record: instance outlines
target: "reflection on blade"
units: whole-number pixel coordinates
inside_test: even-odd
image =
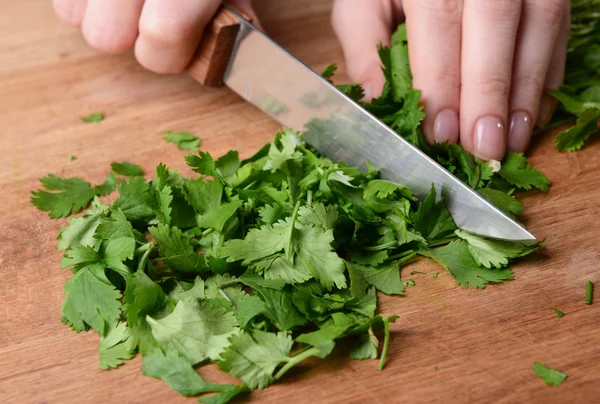
[[[243,21],[225,78],[226,85],[250,102],[269,114],[285,126],[304,133],[305,140],[318,151],[327,157],[364,169],[368,160],[373,167],[380,170],[383,178],[404,184],[413,189],[415,196],[423,200],[433,184],[444,199],[458,227],[473,233],[495,238],[517,240],[535,240],[534,236],[423,153],[284,50],[250,24]]]

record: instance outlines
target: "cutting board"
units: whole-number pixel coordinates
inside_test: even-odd
[[[102,182],[114,160],[139,163],[150,177],[159,161],[191,175],[184,162],[184,153],[162,141],[163,130],[191,131],[203,140],[202,149],[217,155],[233,148],[248,156],[271,138],[279,125],[226,89],[203,88],[185,76],[159,76],[140,69],[131,54],[108,56],[88,48],[77,31],[56,21],[48,0],[2,0],[0,16],[0,320],[0,402],[15,403],[193,403],[195,399],[180,397],[160,381],[141,375],[139,357],[112,371],[98,369],[97,335],[91,332],[76,334],[59,321],[63,287],[71,273],[59,270],[60,252],[55,250],[57,231],[67,220],[52,220],[29,204],[30,192],[39,187],[38,178],[50,173],[82,177],[94,183]],[[514,266],[516,280],[482,290],[464,289],[432,262],[421,260],[403,270],[403,277],[415,279],[405,297],[382,297],[380,310],[387,315],[397,314],[399,319],[392,327],[389,360],[384,371],[377,370],[377,362],[347,360],[348,347],[342,346],[328,359],[309,361],[288,373],[282,382],[248,397],[254,402],[329,403],[510,403],[521,402],[570,403],[600,403],[600,296],[594,305],[584,305],[585,283],[589,278],[600,287],[600,142],[594,140],[583,151],[569,154],[554,150],[551,135],[534,140],[530,162],[546,174],[553,184],[549,193],[524,195],[525,223],[536,236],[546,239],[547,250]],[[267,31],[286,48],[317,71],[333,61],[341,65],[340,79],[344,81],[343,55],[329,24],[331,1],[314,0],[279,1],[261,0],[256,5]],[[568,379],[561,387],[548,387],[531,371],[535,360],[568,373]],[[224,382],[233,380],[209,366],[200,372],[209,381]],[[97,111],[105,112],[107,118],[99,124],[83,124],[78,117]],[[558,319],[551,307],[562,309],[566,316]],[[431,274],[441,271],[437,280]],[[426,272],[410,276],[411,271]]]

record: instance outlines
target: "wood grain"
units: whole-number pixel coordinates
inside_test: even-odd
[[[55,250],[57,229],[67,221],[54,221],[29,205],[30,192],[38,187],[38,178],[50,172],[68,176],[79,175],[95,183],[102,181],[114,160],[138,163],[150,174],[160,161],[189,175],[180,150],[162,141],[162,130],[188,130],[203,138],[203,149],[219,155],[234,147],[247,157],[270,138],[279,125],[229,91],[202,87],[186,76],[157,76],[139,68],[132,55],[106,56],[88,48],[77,31],[58,22],[52,14],[49,0],[3,0],[0,24],[0,191],[0,403],[191,403],[196,401],[180,397],[160,381],[141,375],[139,357],[113,372],[98,369],[97,336],[92,333],[76,334],[59,322],[64,283],[71,274],[59,270],[60,252]],[[584,305],[586,279],[600,284],[600,177],[600,144],[596,140],[581,152],[570,154],[554,151],[551,136],[536,140],[531,155],[532,164],[547,174],[553,183],[549,195],[533,194],[524,197],[526,223],[536,236],[547,239],[547,252],[515,266],[516,281],[482,290],[463,290],[433,262],[419,261],[403,271],[406,278],[412,269],[427,272],[413,277],[417,286],[409,289],[406,297],[381,298],[381,312],[401,316],[393,326],[389,360],[386,370],[378,372],[376,361],[348,361],[343,346],[329,360],[314,360],[293,371],[281,383],[249,396],[254,402],[331,403],[600,403],[600,304]],[[255,2],[266,30],[285,47],[317,71],[333,61],[342,64],[342,53],[329,24],[330,1],[297,0],[292,7],[289,2],[263,0]],[[568,373],[568,380],[559,388],[547,387],[531,370],[535,360]],[[78,117],[102,110],[107,118],[99,124],[83,124]],[[211,366],[200,371],[210,381],[231,380]],[[558,319],[549,306],[554,306],[565,312],[565,318]],[[441,271],[437,280],[432,278],[433,271]]]

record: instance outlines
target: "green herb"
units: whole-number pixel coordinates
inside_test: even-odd
[[[70,157],[70,161],[73,161],[77,159],[78,158],[74,155],[71,155]]]
[[[114,173],[126,176],[139,176],[143,174],[143,170],[139,165],[133,164],[126,162],[119,163],[115,162],[110,165]]]
[[[412,271],[411,270],[410,275],[422,274],[426,274],[425,272],[417,271]]]
[[[112,174],[108,176],[103,184],[92,187],[90,183],[77,178],[61,178],[53,174],[49,174],[48,176],[40,179],[41,184],[45,189],[32,192],[31,202],[39,209],[45,211],[50,211],[50,218],[57,218],[66,217],[73,213],[77,213],[88,206],[94,197],[106,195],[114,191],[117,183],[116,177]]]
[[[432,368],[436,371],[439,369],[437,368],[439,367],[435,366]]]
[[[586,284],[586,304],[591,305],[593,301],[593,294],[594,286],[593,282],[588,280]]]
[[[105,116],[103,113],[97,112],[98,113],[93,113],[87,116],[84,116],[80,117],[81,121],[87,123],[96,123],[100,122],[104,120]]]
[[[560,386],[564,382],[567,377],[567,375],[557,370],[549,368],[542,364],[538,362],[534,362],[534,366],[533,370],[537,376],[544,380],[547,386],[548,385]]]
[[[263,388],[284,377],[290,369],[309,358],[327,358],[341,338],[355,340],[349,356],[357,360],[378,359],[382,369],[390,349],[391,329],[397,317],[377,313],[377,292],[400,296],[415,280],[403,278],[403,267],[423,257],[434,259],[463,287],[481,288],[513,279],[509,264],[540,249],[540,244],[491,240],[458,229],[435,186],[421,202],[404,185],[382,179],[371,166],[365,171],[328,159],[305,143],[301,134],[285,128],[253,156],[243,161],[235,150],[215,159],[207,152],[196,152],[201,142],[188,132],[167,132],[164,139],[192,152],[185,161],[197,175],[188,178],[160,163],[152,180],[129,175],[131,166],[124,170],[129,178],[118,181],[112,173],[104,184],[94,187],[78,178],[62,179],[52,175],[41,180],[46,190],[34,192],[32,203],[55,218],[67,216],[93,203],[85,215],[70,220],[59,232],[58,247],[64,251],[62,268],[70,268],[74,275],[66,284],[61,319],[78,332],[92,329],[100,335],[100,367],[115,368],[138,353],[143,356],[143,373],[158,378],[183,395],[216,394],[199,399],[206,403],[226,402],[241,393]],[[549,181],[520,154],[509,153],[498,168],[477,159],[457,145],[427,146],[419,125],[424,116],[419,91],[412,88],[405,29],[401,26],[392,39],[392,47],[379,49],[387,81],[382,96],[363,106],[501,209],[517,217],[524,209],[513,194],[520,191],[548,189]],[[218,385],[203,380],[194,369],[215,362],[220,369],[244,381],[239,385]],[[119,195],[112,205],[103,205],[96,197],[111,192],[117,185]],[[339,88],[355,99],[362,97],[362,89],[356,84]],[[331,124],[334,117],[310,121],[307,131]],[[330,65],[322,74],[330,80],[336,68]]]
[[[440,272],[436,271],[433,273],[433,278],[436,279],[438,277],[439,273]]]
[[[561,311],[553,307],[550,308],[553,310],[554,310],[558,318],[560,318],[564,317],[564,312]]]
[[[600,23],[597,17],[597,11],[600,4],[599,0],[572,0],[571,5],[571,31],[568,48],[566,72],[564,83],[559,90],[550,92],[561,104],[562,108],[558,108],[551,123],[546,127],[549,129],[562,126],[576,121],[575,125],[561,131],[554,140],[558,150],[573,151],[580,149],[590,137],[599,131],[597,123],[600,118],[600,50]]]
[[[201,144],[200,140],[192,134],[188,132],[175,132],[166,130],[164,139],[165,141],[177,144],[179,149],[193,152],[197,152]]]

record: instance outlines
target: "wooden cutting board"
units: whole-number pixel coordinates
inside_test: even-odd
[[[29,204],[30,192],[40,186],[37,179],[51,172],[66,176],[79,175],[96,184],[104,179],[112,161],[130,161],[141,165],[150,175],[159,161],[190,175],[183,161],[184,153],[162,141],[162,130],[190,130],[203,140],[203,149],[219,155],[234,147],[246,157],[270,139],[279,125],[226,89],[203,88],[185,76],[157,76],[141,69],[131,55],[105,56],[88,48],[76,30],[58,23],[47,0],[2,0],[0,16],[0,239],[0,401],[10,403],[152,403],[156,402],[189,403],[196,401],[180,397],[160,381],[141,375],[139,357],[116,370],[103,371],[98,368],[97,336],[93,333],[76,334],[59,322],[64,283],[71,273],[59,269],[61,253],[55,250],[57,231],[67,220],[51,220]],[[516,281],[480,290],[464,290],[432,262],[420,261],[402,271],[406,279],[414,269],[427,273],[411,276],[416,282],[405,297],[381,298],[381,312],[401,316],[393,326],[388,367],[379,372],[376,361],[350,361],[344,346],[327,360],[312,360],[294,370],[280,383],[250,396],[255,402],[328,403],[435,403],[499,402],[600,403],[600,294],[593,306],[584,305],[585,283],[590,278],[600,287],[600,143],[593,141],[581,152],[568,154],[555,151],[550,135],[536,140],[531,153],[531,163],[548,175],[553,184],[549,194],[532,194],[524,197],[526,225],[540,238],[546,238],[547,252],[514,266]],[[343,56],[329,24],[331,1],[297,0],[292,4],[276,0],[257,1],[257,8],[270,35],[317,71],[333,61],[343,65]],[[548,387],[531,371],[535,360],[568,373],[568,380],[560,387]],[[107,118],[99,124],[83,124],[78,117],[101,110]],[[200,371],[209,381],[230,381],[211,366]],[[565,311],[565,318],[557,318],[550,305]],[[433,271],[441,271],[437,280],[432,278]]]

